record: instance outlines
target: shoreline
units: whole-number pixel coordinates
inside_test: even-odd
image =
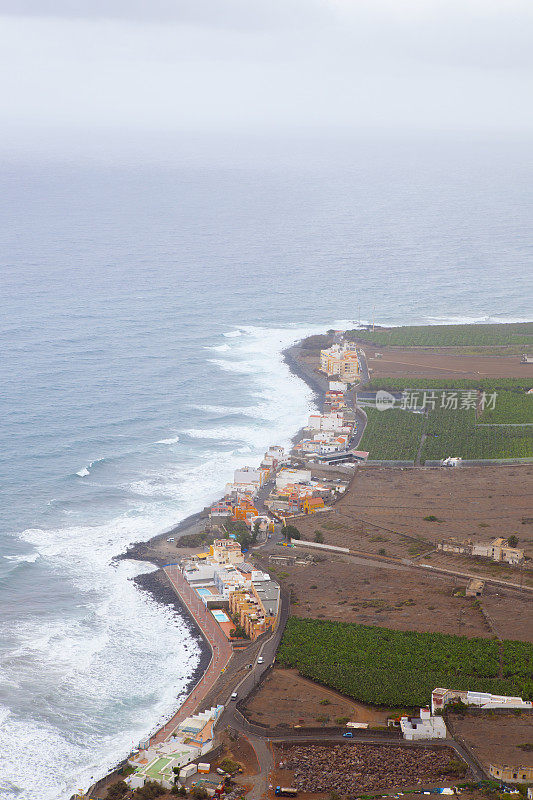
[[[208,517],[208,511],[205,507],[202,511],[196,512],[188,516],[175,525],[145,541],[134,542],[122,553],[115,556],[115,560],[129,559],[140,561],[146,561],[161,569],[169,560],[157,554],[150,548],[174,535],[177,539],[175,546],[179,545],[179,539],[184,536],[198,532],[203,529],[203,524]],[[327,386],[327,381],[319,375],[309,369],[299,361],[297,355],[301,350],[300,341],[283,350],[281,354],[292,375],[303,381],[313,392],[313,401],[319,409],[324,403]],[[290,438],[290,442],[294,445],[303,435],[303,428],[299,428]]]
[[[183,536],[202,531],[209,512],[205,508],[188,516],[170,528],[144,541],[135,542],[128,546],[125,551],[116,555],[113,560],[128,560],[143,561],[155,566],[155,570],[137,576],[132,580],[140,590],[146,592],[158,603],[172,608],[187,626],[192,637],[200,649],[200,657],[198,665],[190,676],[182,693],[183,700],[172,709],[166,722],[158,723],[155,729],[146,735],[150,739],[160,734],[171,719],[176,716],[199,683],[204,679],[212,659],[212,650],[192,612],[171,585],[163,568],[173,558],[169,555],[165,557],[155,552],[155,547],[171,536],[178,538],[173,547],[179,547],[179,541]],[[327,381],[314,373],[299,361],[297,355],[302,348],[299,341],[281,352],[282,358],[287,365],[291,374],[303,381],[311,390],[313,394],[312,400],[319,409],[323,406],[327,389]],[[119,769],[124,762],[123,760],[90,787],[91,792],[108,784],[112,777],[120,778]],[[293,446],[303,435],[303,427],[296,431],[289,440]]]

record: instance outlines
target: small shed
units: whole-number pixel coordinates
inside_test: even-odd
[[[465,593],[467,597],[481,597],[483,592],[484,586],[484,581],[477,579],[472,579],[467,585]]]

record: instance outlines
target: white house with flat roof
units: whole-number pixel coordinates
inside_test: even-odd
[[[409,717],[405,716],[400,718],[400,726],[403,736],[407,740],[446,738],[447,732],[445,722],[441,716],[432,716],[429,708],[421,708],[420,713],[418,717]]]
[[[461,690],[453,690],[439,687],[434,689],[432,693],[431,706],[432,712],[442,711],[447,704],[454,701],[460,701],[467,705],[472,705],[486,709],[533,709],[533,703],[530,701],[525,701],[520,697],[495,695],[481,692]]]
[[[280,470],[276,478],[276,489],[282,489],[289,485],[289,484],[304,483],[311,481],[311,470],[287,469]]]
[[[260,487],[263,479],[263,475],[260,469],[256,469],[249,467],[244,467],[234,471],[234,485],[252,485],[258,488]]]

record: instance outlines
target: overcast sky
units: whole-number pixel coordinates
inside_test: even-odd
[[[131,133],[147,131],[261,131],[281,133],[296,129],[346,131],[366,129],[472,131],[523,134],[532,131],[532,66],[533,0],[0,0],[0,124],[6,137],[14,131],[115,129]]]

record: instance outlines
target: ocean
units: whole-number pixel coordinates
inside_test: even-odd
[[[283,364],[282,350],[304,335],[374,319],[383,324],[526,320],[531,312],[531,291],[528,282],[531,175],[525,170],[525,150],[519,143],[465,144],[458,142],[398,147],[376,143],[265,153],[257,144],[246,155],[184,152],[177,146],[158,159],[10,157],[2,161],[0,371],[2,436],[0,452],[0,578],[2,605],[0,647],[0,799],[58,800],[86,787],[129,752],[158,722],[171,714],[200,660],[199,641],[179,613],[139,590],[131,579],[149,568],[145,563],[112,559],[133,542],[150,538],[217,498],[236,466],[257,464],[268,444],[286,444],[314,406],[311,391]]]

